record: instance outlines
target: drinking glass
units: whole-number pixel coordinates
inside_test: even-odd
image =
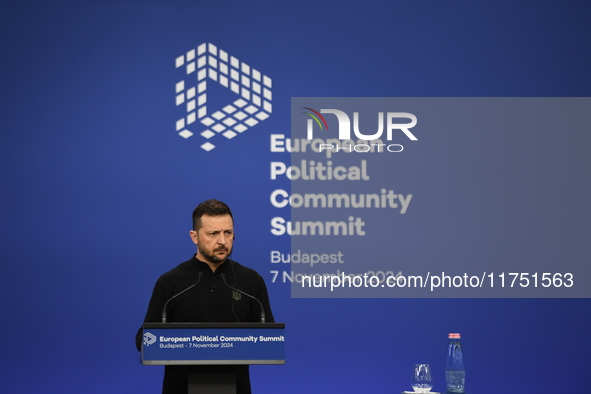
[[[412,386],[415,392],[420,393],[426,393],[430,392],[431,388],[433,387],[430,368],[430,364],[415,364],[412,380]]]

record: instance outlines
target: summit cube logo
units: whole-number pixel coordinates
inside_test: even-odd
[[[210,43],[204,43],[176,58],[175,67],[186,72],[186,77],[178,82],[175,87],[176,103],[178,107],[184,106],[186,110],[184,116],[176,121],[176,130],[180,136],[186,139],[197,133],[208,141],[199,146],[208,152],[216,147],[211,141],[221,136],[231,139],[268,118],[272,112],[272,79]],[[207,93],[208,83],[216,83],[228,89],[239,97],[221,108],[208,108],[207,104],[208,100]]]
[[[156,336],[149,332],[145,332],[143,336],[143,343],[145,346],[149,346],[155,343],[156,341]]]

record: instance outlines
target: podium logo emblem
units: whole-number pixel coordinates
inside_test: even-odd
[[[149,346],[155,343],[156,341],[156,336],[155,336],[149,332],[145,332],[143,338],[143,343],[145,346]]]
[[[272,110],[272,79],[210,43],[204,43],[175,59],[176,68],[185,71],[186,77],[175,84],[176,106],[184,108],[183,116],[176,121],[176,130],[180,136],[186,139],[197,133],[208,141],[199,146],[207,152],[216,147],[211,141],[220,136],[231,139],[270,117]],[[236,94],[236,99],[221,108],[208,108],[207,86],[212,82],[216,83]]]

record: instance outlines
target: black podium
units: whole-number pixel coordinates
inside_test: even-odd
[[[141,361],[142,365],[191,365],[218,366],[269,364],[285,364],[285,323],[145,323],[143,327]],[[188,393],[227,394],[236,394],[236,373],[230,368],[220,367],[219,369],[208,367],[201,373],[190,374]]]

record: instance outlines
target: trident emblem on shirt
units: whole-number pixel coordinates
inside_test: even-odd
[[[233,294],[233,299],[236,301],[240,301],[241,299],[241,293],[238,292],[233,290],[232,292]]]

